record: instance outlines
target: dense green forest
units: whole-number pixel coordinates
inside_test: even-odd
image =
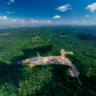
[[[0,96],[95,96],[96,90],[96,27],[90,26],[83,27],[77,26],[78,27],[61,26],[53,27],[55,26],[51,27],[43,27],[23,28],[16,28],[4,29],[0,29]],[[68,66],[62,65],[41,65],[33,66],[31,69],[28,65],[18,64],[18,62],[27,58],[30,58],[35,57],[37,52],[39,52],[41,56],[56,56],[60,55],[60,49],[63,48],[67,51],[73,51],[75,55],[71,56],[67,56],[76,66],[80,73],[79,78],[82,83],[82,84],[75,78],[70,77],[67,72]]]

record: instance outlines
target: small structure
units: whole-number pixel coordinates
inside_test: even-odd
[[[39,55],[41,54],[37,53],[37,57],[32,58],[23,60],[22,63],[24,64],[29,63],[29,66],[37,65],[41,65],[52,64],[61,64],[68,65],[70,67],[69,72],[70,76],[75,77],[79,75],[79,72],[75,66],[76,65],[73,65],[71,61],[66,57],[64,56],[68,55],[66,54],[73,55],[73,52],[68,52],[63,49],[61,49],[60,53],[62,54],[59,56],[53,56],[43,57]]]

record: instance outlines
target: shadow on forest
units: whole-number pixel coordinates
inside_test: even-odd
[[[33,48],[32,50],[32,48],[24,49],[22,50],[24,54],[23,56],[19,56],[15,57],[10,61],[14,62],[12,63],[20,61],[27,58],[31,58],[37,56],[36,52],[37,54],[39,52],[41,56],[43,56],[52,50],[53,46],[51,45],[45,45],[47,46],[42,46],[37,48]]]
[[[9,83],[9,82],[13,84],[14,85],[18,86],[19,80],[20,77],[23,76],[23,72],[24,66],[19,64],[8,64],[1,62],[0,63],[0,84]]]
[[[78,89],[77,91],[77,86],[82,89],[82,85],[81,87],[76,80],[77,79],[71,78],[68,74],[68,69],[69,67],[65,65],[38,65],[31,68],[29,68],[29,67],[17,64],[11,64],[9,65],[4,63],[0,63],[0,86],[5,85],[3,84],[8,83],[5,87],[5,89],[9,87],[9,83],[10,84],[16,88],[17,92],[13,93],[16,94],[19,96],[74,96],[74,93],[77,93]],[[77,95],[80,96],[94,96],[92,95],[86,95],[86,92],[85,92],[83,88],[83,90],[85,93],[82,94],[82,93],[83,92],[79,93],[83,95]],[[21,88],[22,90],[20,92],[18,91],[20,87],[20,83],[22,85]],[[12,90],[8,89],[10,90],[6,90],[3,92],[9,92]],[[32,91],[30,92],[27,91],[31,89],[35,89],[34,90],[30,90]],[[22,94],[24,93],[28,94],[26,95]],[[90,83],[88,81],[88,80],[86,82]],[[27,85],[26,83],[27,81]]]
[[[2,86],[6,83],[7,85],[4,87],[3,88],[7,89],[10,83],[13,87],[14,85],[17,91],[20,86],[20,84],[22,84],[22,88],[21,93],[18,93],[18,91],[15,93],[13,94],[22,94],[22,96],[26,96],[23,94],[23,91],[28,94],[27,96],[41,96],[41,95],[45,96],[46,93],[47,95],[48,96],[52,96],[52,93],[55,96],[57,95],[55,94],[59,94],[63,95],[65,91],[66,94],[72,94],[73,93],[68,93],[68,91],[69,89],[73,88],[73,84],[72,81],[70,82],[66,80],[70,80],[67,78],[69,78],[68,73],[66,74],[68,67],[69,66],[59,65],[38,65],[31,68],[17,64],[11,64],[9,65],[4,63],[0,63],[0,86]],[[29,93],[26,88],[27,87],[30,89],[34,88],[36,90],[33,90],[29,95]],[[27,68],[29,68],[29,70],[24,70]],[[65,86],[69,88],[67,91],[67,89],[65,87]],[[25,86],[26,82],[28,82],[28,84],[26,85]],[[3,91],[6,92],[8,92],[8,90]],[[32,84],[31,87],[29,84]],[[52,77],[49,76],[52,75]],[[10,88],[9,91],[11,91]],[[31,79],[31,83],[30,82]],[[28,87],[29,85],[30,87]],[[62,89],[62,93],[61,91]],[[64,95],[66,96],[68,95]]]
[[[53,46],[52,45],[48,45],[46,46],[40,47],[32,49],[27,49],[21,50],[25,53],[24,54],[23,56],[19,56],[15,57],[11,60],[12,62],[12,64],[8,64],[4,62],[0,62],[0,85],[3,85],[5,83],[11,83],[16,86],[18,86],[19,82],[19,81],[24,80],[25,75],[24,77],[24,71],[26,67],[25,65],[19,64],[18,65],[18,61],[22,60],[26,58],[33,57],[31,56],[36,56],[37,51],[38,52],[42,54],[41,55],[47,54],[50,50],[51,51]]]
[[[75,78],[70,77],[68,74],[68,69],[69,67],[65,65],[49,65],[47,66],[51,66],[52,70],[51,69],[52,75],[52,79],[46,83],[38,90],[36,90],[36,94],[34,95],[35,94],[31,94],[31,96],[74,96],[74,94],[77,96],[77,95],[80,96],[95,96],[96,94],[91,94],[93,93],[89,91],[88,88],[92,90],[94,93],[96,89],[96,87],[93,85],[96,85],[95,82],[96,75],[94,78],[91,76],[89,77],[84,78],[86,79],[82,79],[86,81],[82,81],[83,83],[86,87],[86,88],[78,83],[78,80]],[[43,65],[39,65],[39,66],[34,67],[39,70],[43,70],[41,69],[46,68],[46,66],[44,67]],[[46,75],[46,73],[42,74],[45,75]],[[93,80],[94,82],[92,82]],[[79,91],[78,89],[79,87]]]
[[[72,95],[74,92],[74,86],[75,88],[74,84],[76,83],[75,80],[68,75],[68,69],[69,67],[65,65],[48,65],[46,66],[40,65],[35,67],[37,68],[35,69],[40,70],[45,69],[47,67],[51,67],[51,70],[48,71],[51,71],[52,76],[51,80],[50,80],[46,83],[38,90],[36,90],[36,92],[35,96],[71,96],[69,95],[73,96]],[[43,75],[47,77],[46,70]],[[32,96],[35,94],[31,94]],[[69,91],[70,89],[70,93]]]
[[[82,33],[78,35],[78,39],[87,41],[90,40],[96,40],[96,37],[91,35],[92,34],[88,34]]]
[[[53,46],[51,45],[46,45],[48,46],[44,46],[32,49],[24,49],[23,51],[26,57],[31,57],[29,56],[33,57],[31,56],[36,56],[37,51],[38,52],[42,55],[46,54],[52,50]]]

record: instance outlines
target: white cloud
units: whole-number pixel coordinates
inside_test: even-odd
[[[83,25],[84,24],[88,22],[85,20],[82,21]]]
[[[72,9],[70,4],[65,4],[67,5],[60,6],[57,8],[55,9],[62,12],[68,11],[66,10],[71,10]]]
[[[86,15],[83,17],[87,17],[86,18],[90,17],[90,15]]]
[[[47,21],[48,23],[49,24],[53,22],[50,20]]]
[[[0,20],[7,20],[10,19],[6,17],[8,16],[0,16]]]
[[[14,0],[10,0],[10,2],[14,3]]]
[[[9,18],[6,16],[0,16],[0,26],[8,26],[13,27],[11,26],[15,27],[19,27],[26,26],[24,27],[28,26],[26,27],[31,26],[37,26],[42,25],[40,26],[44,25],[48,25],[52,23],[52,21],[50,20],[37,20],[33,19],[35,20],[29,20],[31,19],[27,20],[18,18]]]
[[[94,3],[92,4],[87,6],[86,9],[90,10],[90,12],[92,12],[96,11],[96,3]]]
[[[61,18],[61,16],[57,15],[56,14],[53,18],[53,19],[57,19]]]
[[[28,22],[22,19],[10,19],[10,22],[15,23],[26,23]]]
[[[9,6],[10,4],[16,2],[14,0],[10,0],[6,3],[8,3]]]
[[[80,21],[78,20],[74,20],[73,23],[78,24],[80,24]]]
[[[30,20],[30,23],[34,23],[37,24],[35,23],[40,24],[49,24],[53,22],[50,20]]]
[[[5,12],[8,14],[14,14],[14,12]]]
[[[74,20],[73,23],[76,24],[86,24],[88,22],[85,20]]]

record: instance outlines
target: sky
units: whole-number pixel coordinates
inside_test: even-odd
[[[0,0],[0,27],[9,27],[13,26],[14,27],[31,26],[48,25],[96,25],[96,0]]]

